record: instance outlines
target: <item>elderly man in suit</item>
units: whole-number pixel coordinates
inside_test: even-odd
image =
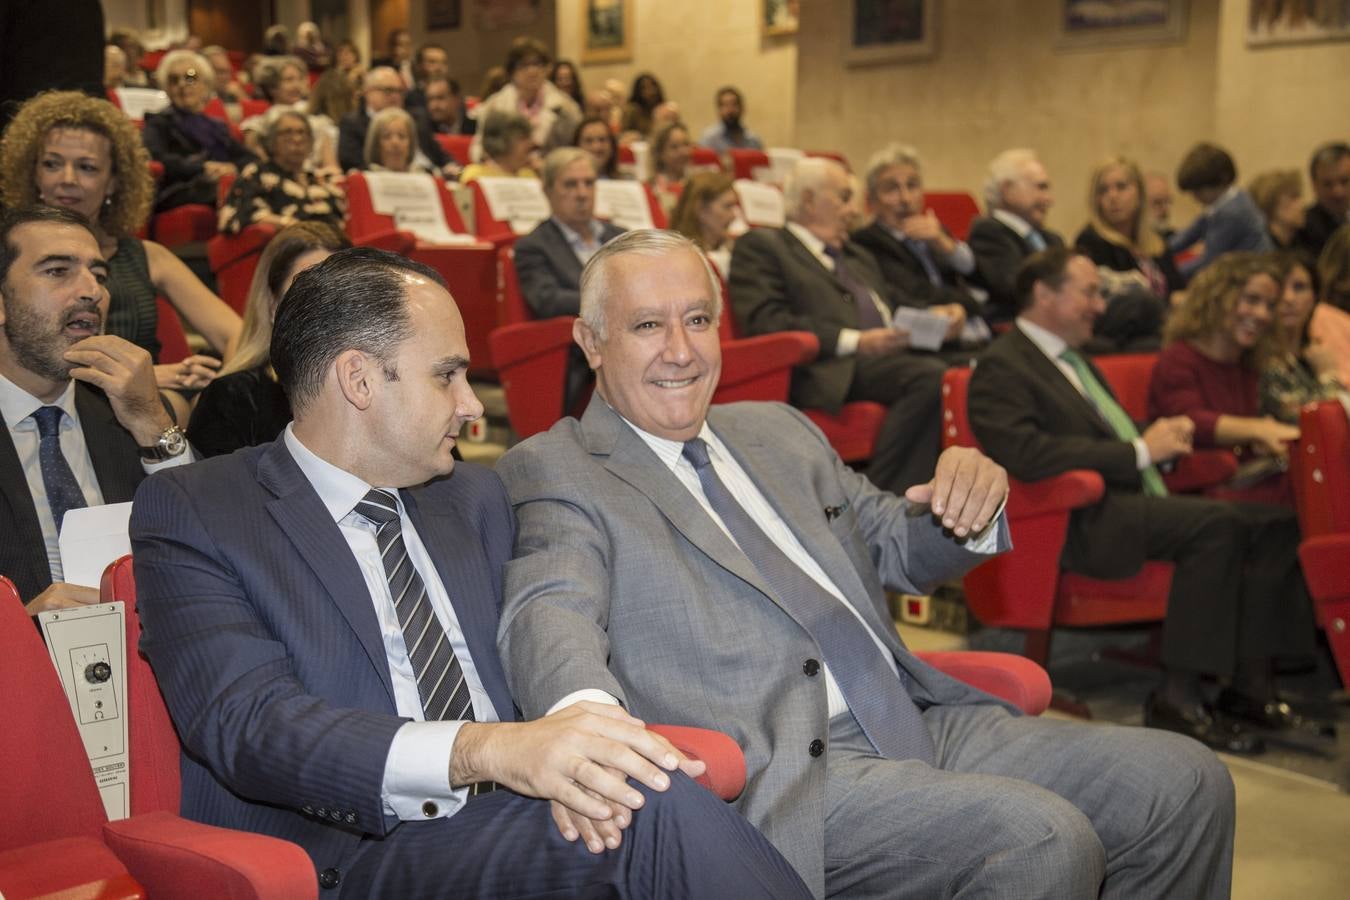
[[[908,349],[908,332],[891,326],[892,311],[901,303],[897,292],[883,278],[873,255],[846,237],[853,192],[847,172],[834,160],[807,157],[797,163],[784,185],[788,225],[778,230],[756,229],[737,240],[730,265],[728,294],[743,332],[753,335],[792,330],[812,331],[819,339],[820,353],[815,362],[794,371],[791,398],[794,405],[837,411],[846,401],[874,401],[889,406],[867,471],[874,484],[896,492],[929,476],[939,448],[940,387],[944,362]]]
[[[14,581],[31,614],[58,608],[98,602],[98,589],[64,582],[58,539],[65,513],[75,508],[128,501],[146,473],[192,460],[184,438],[160,400],[149,353],[119,337],[101,334],[109,300],[103,285],[108,271],[96,238],[83,218],[62,208],[36,207],[5,213],[0,222],[0,406],[8,432],[0,445],[0,573]]]
[[[516,555],[505,570],[506,597],[499,638],[514,695],[530,715],[580,702],[619,702],[636,716],[677,718],[727,731],[745,748],[749,782],[737,806],[783,851],[818,897],[987,896],[1057,897],[1227,896],[1234,809],[1231,781],[1212,753],[1189,739],[1165,733],[1019,717],[992,698],[927,667],[905,649],[887,613],[883,586],[912,592],[962,572],[1008,544],[1000,507],[1008,488],[1003,470],[975,450],[948,449],[928,478],[896,497],[846,467],[808,420],[787,406],[748,403],[709,407],[720,371],[718,280],[692,244],[675,234],[642,231],[623,236],[596,254],[583,276],[583,313],[573,332],[597,374],[597,392],[581,421],[567,419],[513,449],[498,464],[519,518]]]
[[[1020,148],[1003,151],[990,164],[984,188],[987,215],[973,221],[968,239],[976,261],[975,283],[988,292],[987,315],[990,320],[1003,321],[1013,318],[1017,306],[1016,275],[1023,260],[1035,252],[1064,244],[1061,236],[1045,227],[1046,216],[1053,203],[1051,184],[1045,169],[1034,151]]]
[[[398,73],[390,66],[375,66],[365,75],[361,107],[343,116],[339,126],[338,161],[344,171],[365,169],[364,149],[370,124],[375,114],[387,108],[404,106],[406,89]],[[445,171],[447,175],[457,174],[457,166],[435,139],[426,118],[424,108],[410,109],[416,130],[417,148],[435,166]]]
[[[541,318],[578,314],[580,301],[579,282],[583,266],[601,246],[622,233],[623,229],[595,218],[595,190],[597,175],[592,157],[585,151],[575,147],[564,147],[550,152],[545,160],[542,178],[552,215],[515,244],[515,263],[522,296],[535,316]]]
[[[131,530],[145,650],[184,745],[182,812],[193,819],[291,839],[311,854],[320,886],[353,897],[715,896],[802,897],[806,892],[789,867],[744,820],[686,776],[702,770],[637,720],[612,707],[582,704],[530,722],[518,722],[494,643],[501,581],[515,526],[504,490],[492,471],[453,460],[456,434],[483,411],[465,377],[469,363],[462,318],[435,270],[380,250],[343,250],[298,277],[277,310],[270,358],[296,416],[278,441],[147,480],[137,495]]]

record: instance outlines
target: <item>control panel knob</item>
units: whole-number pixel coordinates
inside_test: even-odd
[[[84,674],[87,681],[92,684],[100,684],[106,682],[110,679],[112,672],[110,665],[106,662],[102,661],[98,661],[90,664],[86,667]]]

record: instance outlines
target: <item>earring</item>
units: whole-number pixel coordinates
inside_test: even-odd
[[[112,204],[112,195],[105,195],[105,198],[102,205],[106,208],[111,208]]]

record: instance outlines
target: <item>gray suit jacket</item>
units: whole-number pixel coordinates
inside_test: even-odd
[[[516,242],[514,262],[523,299],[538,319],[567,315],[578,315],[580,299],[579,282],[583,266],[557,224],[551,217],[538,225],[533,231]],[[599,242],[606,243],[623,233],[624,229],[603,221]]]
[[[529,719],[573,691],[590,688],[610,692],[641,718],[717,729],[731,735],[745,751],[749,782],[736,805],[784,854],[817,895],[824,893],[823,824],[826,755],[812,757],[811,742],[829,739],[825,680],[803,664],[822,655],[813,638],[779,607],[769,586],[687,490],[632,429],[597,395],[581,420],[567,419],[511,450],[497,465],[520,518],[515,558],[505,568],[505,605],[498,635],[510,688]],[[904,647],[890,622],[882,584],[913,592],[964,572],[982,559],[944,536],[927,515],[912,515],[907,501],[878,489],[841,463],[819,431],[796,410],[777,404],[743,403],[712,407],[708,421],[805,547],[879,635],[912,680],[914,697],[921,705],[999,702],[917,660]]]

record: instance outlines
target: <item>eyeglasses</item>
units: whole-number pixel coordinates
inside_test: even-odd
[[[183,75],[171,74],[167,76],[167,84],[171,87],[183,84],[190,86],[196,84],[199,80],[199,74],[195,68],[190,68]]]

